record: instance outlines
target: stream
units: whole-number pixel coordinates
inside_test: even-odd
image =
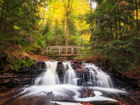
[[[62,62],[61,67],[58,66],[58,61],[47,61],[45,62],[46,66],[46,70],[39,75],[33,82],[33,85],[31,85],[25,86],[16,90],[8,92],[2,96],[0,98],[0,104],[3,105],[139,105],[138,101],[130,97],[128,93],[125,89],[118,89],[114,84],[111,77],[94,64],[88,63],[82,63],[82,70],[77,71],[73,69],[71,62]]]

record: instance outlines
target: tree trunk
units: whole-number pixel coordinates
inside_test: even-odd
[[[73,0],[63,0],[64,8],[65,6],[66,19],[66,41],[65,45],[67,46],[68,44],[68,40],[69,30],[68,32],[69,28],[69,24],[70,18],[69,18],[71,13]],[[66,52],[64,53],[67,53],[67,49],[66,47]]]
[[[44,25],[45,13],[45,9],[44,7],[43,15],[43,19],[42,23],[41,28],[42,29]]]
[[[66,47],[68,45],[68,40],[69,30],[68,32],[69,26],[69,14],[67,14],[66,27]],[[66,52],[65,52],[67,55],[67,48],[66,48]]]
[[[132,27],[131,24],[132,26],[131,22],[131,18],[130,20],[130,32],[132,29]]]
[[[66,28],[66,47],[68,44],[68,39],[69,31],[68,33],[69,25],[69,14],[67,15]]]
[[[113,29],[111,21],[110,23],[111,35],[113,31],[112,27]]]
[[[139,1],[135,0],[136,8],[136,22],[137,30],[139,30],[138,23],[138,2]]]
[[[121,32],[121,23],[120,19],[118,20],[119,24],[119,29]],[[119,7],[119,15],[121,10]],[[120,0],[119,1],[120,3]]]
[[[121,32],[121,23],[119,19],[119,29]]]
[[[69,15],[71,14],[72,4],[70,4],[70,0],[68,0],[68,7],[67,5],[68,10],[66,12],[66,19],[67,17],[66,22],[66,46],[68,45],[68,41],[69,29],[69,20],[70,22]],[[67,53],[67,48],[66,48],[66,52],[64,53]]]
[[[1,3],[1,9],[0,22],[0,34],[2,34],[2,26],[6,24],[3,23],[4,20],[3,13],[5,1],[2,5]]]
[[[58,21],[56,19],[55,24],[55,31],[56,29],[55,35],[58,36],[57,33],[58,35],[58,28],[57,30],[58,26]],[[55,39],[55,45],[57,46],[59,43],[59,38],[57,36]]]
[[[63,20],[62,19],[63,29],[63,34],[65,30],[65,16]]]

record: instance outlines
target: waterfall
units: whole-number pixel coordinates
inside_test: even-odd
[[[67,84],[78,85],[78,79],[81,79],[81,86],[82,84],[88,86],[101,87],[112,88],[114,87],[111,79],[109,75],[104,72],[93,64],[85,63],[82,64],[83,68],[82,73],[82,77],[78,78],[77,77],[74,69],[72,68],[71,63],[72,62],[62,62],[62,64],[64,67],[64,74],[63,78],[64,82],[62,83]],[[58,62],[56,61],[50,62],[52,61],[47,61],[46,63],[45,61],[46,67],[47,67],[45,72],[40,75],[35,81],[34,84],[37,85],[51,85],[60,84],[59,76],[58,76],[57,72],[59,72],[58,70],[56,73],[56,70]]]
[[[64,68],[66,72],[64,76],[64,83],[67,84],[67,83],[70,84],[75,84],[74,80],[76,77],[75,71],[73,70],[70,64],[70,62],[65,62],[67,63],[63,63],[64,67]],[[68,70],[67,71],[67,69],[68,69]]]
[[[95,100],[95,104],[99,102],[99,104],[103,104],[104,103],[108,105],[114,105],[112,104],[119,105],[120,103],[120,99],[122,98],[123,101],[122,95],[124,98],[124,94],[127,92],[120,90],[112,88],[114,87],[111,79],[109,75],[93,64],[86,63],[82,63],[82,68],[80,64],[81,69],[77,69],[78,65],[77,67],[76,62],[72,67],[71,62],[53,62],[47,61],[46,63],[45,61],[46,67],[46,71],[41,74],[38,78],[36,78],[33,86],[25,87],[25,88],[21,93],[20,95],[24,102],[25,102],[30,99],[32,99],[34,104],[35,103],[40,102],[39,104],[45,104],[54,105],[58,104],[63,105],[71,105],[75,102],[79,102],[73,105],[81,105],[80,103],[84,102],[93,103]],[[76,67],[76,70],[72,69]],[[64,80],[62,81],[58,81],[62,79]],[[8,100],[9,103],[12,102]],[[121,97],[117,97],[117,96],[121,96]],[[13,99],[16,101],[18,100]]]
[[[92,82],[93,86],[103,87],[112,88],[114,87],[111,79],[109,75],[108,75],[100,69],[93,64],[83,63],[84,71],[85,72],[86,72],[88,76],[87,75],[88,81],[88,82]],[[86,79],[84,75],[83,77],[84,81]]]
[[[47,61],[46,63],[45,61],[46,67],[46,71],[37,78],[34,83],[36,85],[52,85],[59,84],[60,83],[58,75],[56,73],[57,61],[52,61],[54,62]]]
[[[71,63],[69,62],[63,62],[64,69],[65,73],[66,73],[66,72],[69,68],[70,67],[72,66],[68,65]]]

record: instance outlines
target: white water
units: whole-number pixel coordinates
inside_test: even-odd
[[[95,87],[89,87],[94,90],[95,97],[94,95],[94,97],[90,97],[82,98],[78,97],[82,94],[78,91],[84,91],[84,90],[86,87],[72,85],[68,85],[67,83],[67,85],[61,84],[62,85],[58,84],[60,85],[50,86],[32,86],[24,89],[24,91],[20,94],[26,94],[21,97],[24,97],[33,96],[46,95],[45,93],[52,92],[53,92],[53,97],[52,95],[53,100],[70,100],[72,99],[74,101],[81,102],[85,102],[102,101],[108,101],[117,102],[117,100],[113,99],[113,97],[111,98],[103,96],[102,90],[104,92],[110,93],[109,92],[112,94],[127,94],[125,93],[127,92],[116,89]],[[66,102],[67,104],[64,104],[65,102],[60,102],[60,105],[70,105],[70,103],[68,102]],[[53,103],[58,103],[59,105],[59,102],[57,101],[50,101]],[[27,94],[24,93],[29,93]],[[74,104],[76,105],[76,103]]]
[[[88,75],[88,80],[93,83],[93,86],[103,87],[112,88],[114,87],[111,79],[109,75],[108,75],[100,69],[93,64],[83,63],[83,65],[84,69],[88,71],[89,72]],[[84,78],[85,80],[85,77]]]
[[[113,88],[113,85],[111,80],[109,76],[93,64],[91,64],[83,63],[84,70],[87,72],[88,76],[88,81],[86,82],[90,82],[93,83],[94,86],[88,87],[88,88],[93,89],[95,96],[91,97],[81,98],[80,95],[81,95],[80,91],[85,91],[86,88],[87,90],[87,87],[80,86],[76,86],[77,82],[77,80],[75,72],[72,68],[70,64],[70,62],[64,62],[63,64],[66,72],[64,76],[64,83],[66,84],[58,84],[60,83],[58,75],[56,73],[57,62],[45,62],[47,67],[46,72],[45,72],[38,77],[35,81],[35,85],[24,89],[24,91],[20,94],[25,94],[21,97],[33,96],[46,95],[46,93],[51,92],[53,93],[53,100],[70,100],[77,101],[75,102],[50,101],[52,102],[50,103],[56,103],[60,105],[81,105],[81,104],[76,102],[84,102],[101,101],[110,101],[117,102],[117,100],[113,99],[113,97],[111,98],[103,96],[103,94],[104,92],[114,94],[119,94],[117,93],[123,94],[127,93],[126,92],[116,89]],[[83,72],[83,79],[85,79],[85,76]],[[27,94],[24,93],[29,93]],[[66,67],[67,66],[69,67]]]
[[[70,66],[67,65],[71,62],[63,62],[64,69],[65,73],[69,68]]]
[[[110,76],[108,75],[100,69],[93,64],[83,63],[84,70],[83,70],[87,75],[87,76],[86,78],[84,72],[83,75],[83,80],[84,80],[87,78],[89,79],[85,82],[88,83],[93,84],[93,86],[102,87],[112,88],[114,87],[112,82]],[[46,63],[45,61],[46,67],[47,67],[46,72],[42,73],[35,81],[35,85],[51,85],[60,84],[59,78],[56,72],[57,64],[59,62],[55,61],[52,62],[48,61],[47,61]],[[77,80],[75,72],[72,68],[70,62],[63,62],[64,70],[64,84],[70,84],[77,85]]]
[[[47,69],[51,69],[52,72],[55,76],[56,72],[57,64],[59,62],[55,61],[50,62],[52,61],[49,61],[45,62],[45,63],[47,67]]]
[[[64,63],[64,68],[66,72],[65,74],[64,77],[64,83],[67,84],[73,84],[74,85],[75,84],[75,80],[76,76],[75,72],[72,68],[70,64],[70,62],[66,62],[68,63]],[[65,66],[68,66],[68,70],[66,69],[67,67]],[[66,71],[66,70],[67,70],[68,71]]]
[[[45,72],[38,77],[35,81],[34,84],[37,85],[53,85],[60,84],[59,78],[56,72],[57,64],[56,60],[55,62],[51,62],[47,61],[48,62],[45,62],[47,69],[46,67],[46,72]],[[72,68],[70,64],[70,62],[65,62],[63,63],[65,72],[63,73],[65,73],[64,78],[64,83],[67,84],[74,84],[72,85],[76,84],[75,81],[76,76],[75,72]]]
[[[59,84],[60,83],[58,75],[56,74],[57,62],[57,61],[50,62],[48,61],[46,62],[45,63],[47,68],[45,69],[47,70],[36,79],[34,84],[37,85],[48,85],[46,86],[51,85]]]

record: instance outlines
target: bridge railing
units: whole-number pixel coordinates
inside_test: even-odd
[[[81,46],[77,46],[73,45],[74,46],[47,46],[47,55],[50,55],[55,54],[59,56],[70,56],[79,55]]]

